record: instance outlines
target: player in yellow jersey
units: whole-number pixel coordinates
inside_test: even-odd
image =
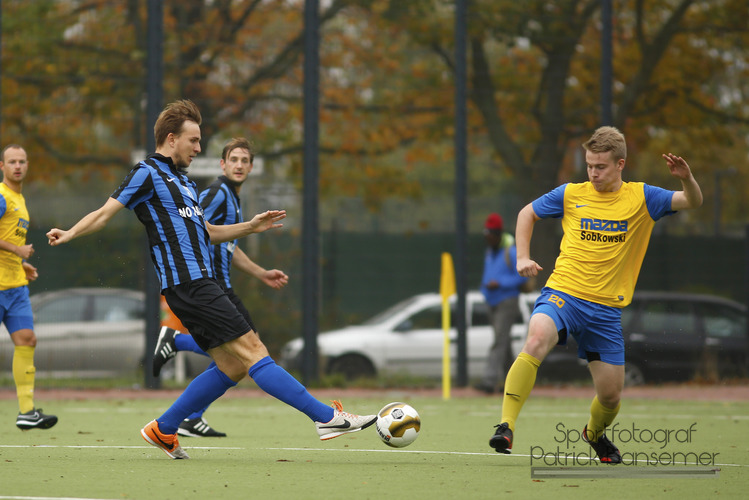
[[[590,408],[590,418],[581,435],[593,448],[602,463],[621,463],[621,453],[604,433],[618,413],[624,381],[624,346],[621,324],[621,309],[630,303],[655,220],[679,210],[696,208],[702,205],[702,193],[685,159],[669,153],[662,155],[672,175],[681,181],[682,191],[671,191],[641,183],[623,182],[622,175],[626,160],[626,145],[624,135],[614,127],[600,127],[584,144],[589,182],[564,184],[525,206],[519,213],[516,226],[517,270],[521,276],[534,277],[543,268],[530,257],[530,243],[534,224],[542,218],[561,218],[564,234],[554,269],[535,305],[529,324],[527,340],[506,377],[501,421],[490,441],[490,446],[500,453],[510,453],[517,418],[534,385],[538,367],[555,345],[565,343],[569,334],[579,343],[578,356],[587,360],[596,393]]]
[[[26,261],[34,252],[32,245],[26,243],[26,236],[29,225],[29,217],[22,191],[23,182],[28,170],[27,152],[20,146],[12,143],[3,150],[0,165],[4,178],[0,184],[0,321],[5,324],[15,346],[12,365],[12,371],[16,387],[19,404],[19,414],[16,421],[17,427],[23,430],[36,428],[47,429],[55,425],[58,420],[56,416],[43,414],[41,409],[34,408],[33,394],[35,377],[34,352],[37,342],[33,329],[33,315],[29,297],[28,282],[37,279],[37,269]]]

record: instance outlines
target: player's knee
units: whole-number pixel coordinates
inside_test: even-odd
[[[23,329],[15,332],[11,335],[14,345],[19,346],[25,346],[36,347],[37,343],[37,338],[33,330],[27,329]]]
[[[599,396],[599,401],[601,404],[603,406],[610,409],[614,409],[619,405],[621,397],[610,397],[602,399]]]
[[[604,407],[612,409],[617,407],[621,399],[621,390],[619,390],[615,387],[608,387],[597,390],[597,394],[598,400]]]
[[[260,359],[264,357],[269,355],[267,348],[259,337],[256,332],[250,332],[247,336],[247,346],[251,353],[253,358]]]
[[[228,378],[235,382],[241,381],[247,374],[244,363],[238,359],[228,358],[216,363],[218,367]]]
[[[540,360],[544,359],[546,356],[556,344],[556,336],[551,336],[541,330],[534,331],[530,331],[528,337],[522,350]]]
[[[247,371],[242,368],[234,370],[227,370],[228,372],[224,372],[231,380],[237,383],[247,376]]]

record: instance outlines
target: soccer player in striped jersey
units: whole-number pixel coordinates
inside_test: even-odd
[[[37,342],[33,327],[33,314],[29,297],[28,283],[38,277],[37,268],[26,261],[34,254],[33,246],[25,243],[30,219],[22,192],[23,183],[28,171],[28,160],[26,151],[20,145],[12,144],[3,149],[0,165],[4,178],[0,184],[0,320],[7,328],[14,346],[12,369],[19,405],[19,413],[16,420],[17,427],[22,430],[50,428],[56,424],[58,419],[53,415],[46,415],[34,407],[34,391],[35,377],[34,354]]]
[[[501,421],[490,441],[490,446],[500,453],[510,453],[517,418],[534,385],[537,371],[542,361],[555,345],[565,343],[569,334],[577,340],[579,357],[587,360],[596,393],[590,408],[590,418],[580,434],[592,446],[602,463],[621,463],[621,453],[604,434],[619,412],[625,372],[624,346],[621,323],[621,309],[630,303],[654,224],[659,219],[680,210],[698,208],[703,200],[701,190],[685,160],[670,153],[662,155],[672,175],[680,181],[682,190],[672,191],[637,182],[623,182],[622,175],[627,156],[625,138],[615,127],[600,127],[585,143],[588,182],[563,184],[520,210],[516,224],[517,269],[520,275],[528,277],[536,276],[542,267],[530,257],[530,241],[535,223],[542,218],[560,218],[564,233],[555,267],[535,305],[529,324],[527,340],[506,377]]]
[[[234,138],[227,143],[223,149],[220,164],[223,174],[219,177],[206,189],[200,193],[199,201],[206,220],[212,224],[233,224],[243,222],[243,217],[239,194],[242,186],[253,168],[254,154],[252,146],[247,138]],[[288,284],[288,276],[280,270],[274,269],[267,270],[256,263],[238,246],[238,240],[234,240],[213,246],[213,258],[216,277],[221,286],[251,326],[255,329],[249,313],[233,289],[230,274],[232,267],[256,278],[272,288],[279,289]],[[160,331],[153,359],[153,376],[158,376],[163,365],[180,351],[189,351],[208,356],[187,332],[163,326]],[[193,437],[226,437],[225,433],[216,430],[209,425],[203,416],[205,408],[185,418],[178,430],[179,435]]]
[[[328,406],[317,400],[293,377],[274,362],[258,335],[216,280],[212,260],[213,245],[283,226],[280,222],[287,214],[282,210],[269,210],[253,217],[251,221],[228,225],[214,225],[204,220],[195,185],[186,174],[192,160],[200,151],[202,117],[198,108],[189,99],[169,103],[160,114],[154,128],[156,152],[137,164],[102,207],[85,216],[67,231],[55,227],[47,233],[49,244],[55,246],[102,229],[112,217],[124,208],[132,209],[146,228],[153,263],[159,276],[161,291],[169,306],[189,331],[200,347],[212,357],[216,365],[197,376],[167,411],[141,429],[142,438],[174,459],[189,458],[179,444],[177,431],[181,422],[190,415],[208,406],[249,374],[261,389],[307,415],[314,423],[320,440],[327,440],[371,426],[378,415],[361,416],[343,412],[340,401]]]

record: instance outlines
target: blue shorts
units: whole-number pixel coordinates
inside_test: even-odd
[[[0,291],[0,323],[4,323],[9,333],[13,333],[20,330],[25,329],[33,330],[33,313],[29,297],[29,290],[27,286],[22,286],[14,288]]]
[[[621,324],[621,309],[586,301],[544,286],[535,304],[532,315],[539,313],[545,314],[553,319],[559,333],[559,345],[566,344],[567,334],[571,334],[578,343],[578,356],[589,361],[599,360],[612,365],[624,365],[625,361],[624,352],[624,343]]]

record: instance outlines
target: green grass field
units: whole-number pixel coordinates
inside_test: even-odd
[[[426,498],[671,498],[744,498],[749,484],[749,402],[702,402],[626,399],[614,440],[624,454],[640,460],[627,465],[607,466],[579,461],[591,451],[575,434],[587,421],[589,399],[531,397],[520,417],[512,455],[498,455],[487,446],[500,410],[500,398],[409,398],[404,390],[343,400],[345,410],[373,413],[390,401],[406,400],[421,412],[422,430],[417,442],[402,450],[394,450],[381,443],[373,428],[326,442],[319,441],[312,423],[305,416],[269,397],[219,399],[205,415],[213,426],[230,434],[226,439],[181,438],[181,443],[193,459],[176,461],[142,441],[138,430],[170,405],[171,399],[89,399],[48,401],[40,406],[61,417],[57,426],[47,431],[18,431],[13,424],[17,409],[15,399],[0,400],[0,498],[164,499],[305,498],[323,499]],[[561,465],[551,452],[578,457],[577,470],[604,471],[610,477],[597,479],[572,477],[532,479],[531,466]],[[683,456],[694,466],[694,457],[702,457],[704,469],[720,468],[718,477],[681,477],[670,473],[685,466],[666,464]],[[670,475],[660,478],[625,477],[629,473],[658,469]],[[647,463],[655,455],[658,462]]]

